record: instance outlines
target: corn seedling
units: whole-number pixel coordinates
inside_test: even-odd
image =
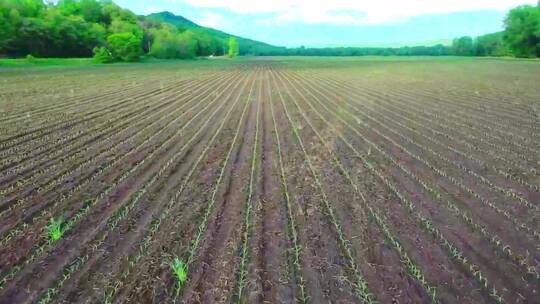
[[[182,260],[177,257],[174,257],[176,258],[172,261],[170,265],[174,276],[176,280],[178,289],[179,289],[183,286],[187,279],[187,266]]]
[[[65,231],[62,226],[63,222],[62,218],[57,219],[51,218],[49,225],[47,226],[47,230],[49,238],[52,242],[57,241],[62,238],[63,235]]]

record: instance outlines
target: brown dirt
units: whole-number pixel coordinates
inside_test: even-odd
[[[106,300],[117,303],[300,303],[303,289],[309,303],[361,303],[362,292],[354,284],[359,278],[367,282],[367,291],[380,303],[432,303],[426,285],[436,288],[439,303],[493,303],[492,288],[508,303],[539,303],[540,282],[526,270],[540,272],[540,248],[536,237],[485,205],[487,201],[536,232],[540,227],[540,215],[456,165],[461,164],[499,187],[515,191],[534,206],[540,206],[540,193],[515,179],[507,178],[493,168],[515,174],[531,185],[539,185],[539,174],[523,168],[538,168],[538,144],[524,136],[538,137],[540,129],[532,100],[540,91],[532,85],[517,97],[506,75],[493,74],[493,66],[506,65],[512,76],[530,84],[535,76],[516,63],[489,60],[473,63],[487,81],[467,77],[468,67],[452,68],[438,61],[425,61],[426,69],[417,69],[409,62],[361,64],[353,60],[309,65],[269,58],[259,58],[213,66],[183,63],[185,70],[173,66],[151,67],[145,72],[136,67],[109,67],[86,73],[39,72],[31,78],[21,74],[0,75],[5,87],[0,95],[0,153],[12,147],[22,155],[9,154],[0,167],[0,213],[24,197],[17,209],[0,214],[0,303],[102,303]],[[69,220],[97,196],[96,204],[58,241],[37,251],[47,240],[46,227],[52,217]],[[194,254],[183,286],[178,290],[170,264],[176,256],[185,262],[192,249]],[[522,257],[525,267],[503,253],[503,246],[489,242],[494,236]],[[469,215],[472,222],[485,228],[484,233],[446,208],[447,201]],[[238,295],[244,240],[247,250],[242,298]],[[98,197],[124,174],[144,160],[143,164],[104,196]],[[474,264],[488,281],[489,289],[483,287],[468,264]],[[107,132],[93,134],[92,127],[115,118]],[[453,245],[468,262],[459,262],[441,239]],[[298,233],[299,263],[295,265],[293,230]],[[252,158],[255,156],[252,197],[248,200]],[[420,281],[404,258],[408,257],[426,281]],[[476,198],[450,180],[455,179],[482,198]],[[427,220],[441,235],[433,235],[419,218]],[[443,177],[417,159],[423,160],[448,174]],[[28,91],[10,81],[33,83]],[[58,184],[44,192],[37,190],[51,181]],[[213,209],[208,208],[213,191],[217,190]],[[176,134],[192,117],[196,117],[181,134]],[[200,232],[202,241],[195,248],[193,241]],[[102,167],[118,159],[113,167],[99,172]],[[441,193],[433,196],[421,183]],[[74,75],[80,88],[72,93]],[[118,213],[139,197],[125,214]],[[280,159],[283,163],[285,188],[282,183]],[[408,210],[405,200],[411,202],[415,212]],[[153,154],[168,137],[173,139]],[[201,225],[208,209],[208,225]],[[21,164],[19,173],[8,172]],[[86,165],[73,172],[64,174],[82,164]],[[252,208],[246,223],[247,206]],[[5,237],[20,228],[13,238]],[[527,147],[521,156],[518,147]]]

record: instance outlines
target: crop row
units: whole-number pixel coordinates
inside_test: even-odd
[[[49,160],[40,158],[40,162],[33,162],[27,165],[26,174],[31,168],[33,173],[30,178],[12,180],[11,183],[17,182],[17,188],[22,188],[23,186],[36,180],[43,181],[42,176],[48,176],[52,169],[61,165],[61,168],[67,167],[66,162],[72,160],[82,161],[88,156],[88,152],[91,148],[100,146],[105,143],[113,143],[112,137],[117,136],[124,132],[133,128],[132,120],[136,120],[138,125],[148,120],[148,113],[154,114],[157,110],[161,111],[169,107],[174,106],[178,98],[188,97],[192,94],[186,93],[178,95],[174,94],[166,95],[158,100],[152,108],[145,106],[143,108],[148,110],[141,113],[139,109],[134,112],[135,116],[129,119],[119,120],[118,124],[110,123],[110,127],[107,133],[96,136],[90,140],[80,143],[84,138],[79,139],[67,146],[63,146],[53,154],[60,156]],[[190,85],[182,88],[189,90],[200,88],[205,82]],[[93,139],[103,137],[97,142],[93,142]],[[49,163],[54,160],[58,160],[54,165]],[[40,169],[40,167],[48,165],[45,169]],[[16,188],[12,184],[9,189]],[[112,135],[107,138],[103,135]],[[98,156],[99,152],[93,155]],[[4,195],[7,191],[4,188]],[[42,185],[37,187],[43,188]],[[142,116],[142,120],[138,119]],[[110,119],[113,121],[116,119]]]
[[[57,118],[54,123],[47,126],[40,124],[37,132],[30,132],[28,126],[25,126],[23,136],[19,136],[12,141],[16,141],[8,148],[1,153],[12,156],[15,152],[29,150],[39,152],[47,147],[54,148],[56,144],[62,144],[62,142],[72,127],[79,127],[83,133],[79,134],[70,134],[74,138],[80,135],[89,133],[89,128],[95,129],[96,125],[95,120],[99,121],[106,120],[108,114],[115,114],[120,110],[130,109],[130,106],[139,104],[144,102],[146,98],[168,92],[172,91],[179,85],[173,82],[168,87],[161,90],[152,90],[149,92],[144,86],[138,87],[136,93],[128,91],[119,96],[115,99],[105,99],[93,104],[88,113],[80,107],[77,112],[73,114],[66,113],[67,120]],[[68,140],[71,139],[68,134]]]
[[[256,181],[257,163],[259,159],[257,156],[259,143],[260,123],[260,117],[262,98],[262,85],[260,85],[257,101],[256,119],[254,140],[253,147],[251,154],[251,158],[249,182],[247,189],[247,195],[245,203],[241,245],[240,252],[240,264],[238,268],[238,282],[237,280],[238,289],[236,295],[237,299],[237,303],[242,303],[244,295],[245,283],[247,276],[247,263],[249,258],[249,242],[252,232],[253,205],[260,203],[259,201],[254,201],[254,189]]]
[[[16,112],[13,110],[11,114],[3,113],[3,122],[12,124],[20,120],[28,120],[28,116],[34,117],[55,114],[62,110],[68,109],[76,105],[77,106],[84,105],[88,102],[92,102],[101,99],[105,99],[109,96],[112,96],[119,93],[118,88],[118,83],[108,81],[108,86],[106,83],[104,87],[100,87],[99,93],[90,95],[90,96],[85,92],[79,95],[71,94],[72,96],[64,99],[59,99],[58,93],[53,95],[54,98],[49,102],[47,99],[43,103],[43,94],[37,95],[31,95],[35,98],[21,100],[17,100],[17,105],[20,109]],[[73,88],[71,82],[69,85],[58,87],[58,84],[55,85],[56,92],[70,92]],[[17,99],[19,98],[18,94],[14,94],[15,96],[7,98],[11,99]],[[134,84],[122,86],[129,90]],[[41,102],[36,105],[36,98]],[[95,86],[90,89],[95,92]],[[138,76],[132,75],[133,80]],[[8,127],[6,124],[4,127]]]
[[[281,148],[281,144],[275,116],[273,102],[269,102],[269,106],[271,113],[272,121],[274,129],[274,134],[278,158],[279,172],[283,198],[285,202],[285,207],[287,214],[287,221],[288,225],[287,230],[290,241],[292,245],[291,251],[293,256],[292,261],[294,269],[294,277],[296,285],[299,289],[298,302],[303,304],[308,303],[309,296],[307,295],[306,288],[306,282],[303,274],[302,259],[301,257],[302,253],[302,248],[298,233],[298,230],[293,210],[286,180],[286,173],[283,162],[283,153]]]
[[[101,99],[89,105],[87,110],[83,107],[78,107],[74,108],[75,113],[65,113],[65,119],[55,119],[49,124],[42,123],[36,120],[38,124],[35,128],[31,128],[24,124],[24,127],[17,128],[24,131],[12,136],[8,139],[4,140],[0,143],[0,150],[6,150],[20,146],[25,143],[30,142],[47,142],[45,136],[50,134],[55,135],[62,135],[69,128],[83,124],[88,124],[94,119],[101,118],[103,113],[107,113],[117,108],[120,108],[142,98],[158,94],[162,91],[169,91],[175,88],[174,80],[167,88],[154,88],[150,90],[145,86],[140,85],[131,90],[122,91],[119,95],[114,98],[108,99]]]
[[[474,230],[482,235],[486,241],[490,242],[493,246],[517,265],[523,268],[523,270],[527,275],[536,279],[540,279],[540,276],[534,267],[528,262],[526,254],[516,254],[516,251],[512,249],[510,245],[504,243],[497,235],[493,235],[483,226],[475,222],[467,212],[463,211],[455,204],[448,200],[442,200],[442,194],[427,184],[416,175],[379,147],[374,148],[392,162],[392,164],[401,169],[408,176],[419,184],[427,191],[432,194],[435,198],[444,203],[444,206],[457,217],[470,226]],[[426,167],[442,176],[448,176],[442,170],[432,165],[425,160],[418,157],[401,145],[378,131],[379,128],[360,123],[372,130],[380,136],[391,142],[405,152],[426,165]],[[373,116],[366,117],[366,120],[370,119],[377,121]],[[385,128],[391,129],[380,122],[377,123]],[[413,141],[407,138],[403,139],[407,141]],[[362,110],[354,109],[357,113]],[[538,236],[537,233],[533,235]]]
[[[363,155],[343,136],[341,132],[336,129],[333,124],[312,105],[311,102],[315,101],[324,108],[326,112],[330,113],[353,132],[378,151],[382,151],[378,146],[360,133],[347,122],[342,117],[336,110],[332,110],[315,95],[311,95],[313,99],[304,99],[310,107],[312,113],[315,113],[340,139],[366,166],[369,170],[383,182],[399,199],[403,205],[426,231],[434,235],[448,252],[450,256],[463,265],[485,290],[497,301],[503,301],[495,287],[488,284],[487,280],[480,270],[478,266],[471,263],[468,259],[464,258],[463,253],[448,240],[444,236],[432,223],[431,221],[423,216],[420,211],[417,211],[415,205],[403,195],[396,185],[391,181],[382,173]],[[290,81],[291,87],[296,88]],[[376,216],[374,212],[375,219],[382,217]]]
[[[523,267],[526,274],[540,280],[540,276],[533,266],[527,262],[527,258],[525,254],[516,254],[516,251],[512,249],[510,245],[506,244],[496,235],[491,235],[485,227],[475,222],[467,212],[463,211],[456,205],[448,200],[442,201],[442,194],[430,186],[396,160],[381,149],[377,147],[375,148],[388,159],[397,167],[407,174],[410,178],[414,180],[437,199],[445,203],[445,207],[456,216],[460,218],[474,230],[479,233],[502,253],[508,257],[519,266]],[[378,131],[378,128],[362,123],[365,127],[370,128],[380,136],[391,142],[405,152],[426,165],[426,167],[442,176],[448,176],[440,169],[435,167],[426,161],[414,155],[404,147]],[[526,231],[532,231],[532,235],[538,239],[538,233],[525,225],[518,222],[516,218],[511,221],[518,226],[518,230],[522,227],[527,227]],[[371,119],[377,121],[373,115],[366,116],[367,120]],[[390,130],[392,129],[378,121],[379,125]],[[361,113],[360,108],[355,108],[355,113]],[[411,139],[403,138],[407,141],[412,141]],[[498,207],[493,206],[498,209]]]
[[[535,124],[533,117],[527,117],[530,113],[525,112],[520,114],[510,113],[505,113],[505,103],[497,102],[490,100],[488,104],[474,96],[460,97],[458,98],[467,98],[466,101],[454,98],[441,98],[429,92],[419,91],[418,93],[427,98],[433,101],[441,101],[440,105],[443,106],[447,105],[451,106],[453,111],[462,112],[462,109],[467,116],[476,115],[476,120],[480,120],[485,123],[492,124],[501,128],[501,131],[505,131],[510,127],[512,131],[521,133],[522,132],[532,136],[540,130]],[[528,140],[522,136],[519,135],[521,139]],[[405,92],[401,87],[398,91]],[[476,109],[475,105],[481,107]]]
[[[427,124],[422,124],[419,119],[412,119],[395,112],[393,112],[389,109],[397,109],[396,105],[389,103],[382,99],[376,99],[377,103],[371,98],[366,99],[359,95],[353,90],[351,88],[351,94],[357,96],[370,103],[381,111],[386,112],[393,116],[395,115],[399,116],[399,119],[406,120],[407,124],[401,123],[399,120],[392,119],[391,121],[402,128],[419,135],[437,146],[440,146],[451,151],[460,156],[468,159],[477,164],[481,168],[490,167],[495,172],[505,178],[510,179],[533,191],[540,191],[540,187],[537,185],[529,183],[518,175],[512,174],[497,167],[491,163],[480,160],[479,158],[471,154],[459,150],[435,138],[418,131],[417,128],[411,128],[408,124],[412,124],[430,132],[441,135],[454,141],[455,139],[451,136],[445,133],[432,130]],[[499,156],[494,154],[493,155],[496,159],[500,160]],[[387,115],[379,114],[386,118],[384,119],[389,119]],[[509,189],[504,191],[508,191],[515,192]],[[513,196],[518,194],[509,194]],[[400,107],[402,110],[404,107]],[[469,147],[474,148],[479,149],[475,147]]]
[[[429,112],[425,111],[427,107],[423,107],[422,111],[427,113],[436,119],[440,119],[450,124],[453,124],[462,129],[467,129],[476,133],[482,135],[481,139],[486,139],[485,142],[493,148],[497,148],[503,152],[516,155],[524,160],[534,164],[539,164],[536,160],[523,155],[523,152],[540,155],[536,148],[530,146],[539,145],[533,138],[538,137],[534,134],[528,134],[524,136],[520,135],[518,131],[505,131],[509,129],[508,125],[497,123],[493,120],[483,120],[478,116],[474,116],[456,109],[454,110],[446,108],[444,104],[437,107],[445,110],[443,115],[435,112]],[[414,95],[408,92],[401,92],[404,96],[408,96],[409,98],[414,100]],[[519,151],[515,151],[509,148],[513,148]],[[414,101],[413,104],[418,102]],[[524,142],[523,145],[520,141]],[[493,123],[494,127],[491,126]],[[499,133],[502,135],[497,135]]]
[[[101,246],[112,231],[117,228],[120,222],[128,218],[130,213],[142,197],[144,195],[149,192],[151,187],[158,181],[168,168],[175,163],[176,159],[184,153],[195,141],[202,132],[206,132],[209,124],[213,119],[227,104],[222,101],[216,108],[198,129],[188,140],[179,151],[174,154],[160,169],[158,172],[137,191],[135,196],[131,201],[131,203],[123,207],[116,212],[114,216],[107,221],[106,229],[99,238],[95,239],[88,247],[89,251],[81,257],[75,258],[71,264],[65,268],[61,279],[56,282],[55,286],[50,288],[46,291],[44,296],[39,303],[46,303],[50,301],[67,279],[71,277],[75,271],[79,270],[88,260]],[[188,125],[198,117],[198,113],[183,127],[181,131],[185,130]],[[208,106],[216,102],[222,94],[228,90],[225,90],[214,98],[214,99]],[[235,82],[232,80],[229,84],[229,86]],[[151,154],[149,159],[153,159]],[[203,109],[199,114],[204,111]]]
[[[67,221],[64,227],[64,232],[69,232],[71,228],[88,214],[92,208],[116,189],[124,181],[144,164],[148,161],[154,160],[154,156],[185,131],[203,113],[218,100],[214,98],[214,101],[206,105],[196,114],[191,117],[183,126],[170,136],[152,151],[143,159],[124,172],[120,177],[113,182],[93,200],[80,209]],[[110,228],[104,235],[108,234],[112,228],[117,226],[120,220],[124,219],[128,214],[137,204],[143,195],[151,185],[153,185],[164,172],[186,149],[189,146],[186,144],[167,161],[158,172],[153,174],[152,178],[146,182],[142,189],[138,190],[135,196],[131,201],[130,204],[124,205],[117,209],[114,216],[108,220],[106,226]],[[50,251],[53,247],[54,243],[49,238],[46,242],[38,246],[30,256],[25,259],[22,263],[14,267],[5,275],[4,274],[2,288],[7,280],[15,276],[21,268],[22,265],[27,265],[31,263],[41,256],[43,252]],[[212,115],[216,114],[223,105],[222,103],[214,111]],[[191,143],[195,138],[194,135],[187,143]],[[200,129],[196,134],[199,134],[204,129]]]
[[[190,244],[185,257],[185,270],[188,276],[188,281],[191,270],[193,264],[197,258],[201,243],[208,227],[211,215],[214,209],[215,204],[218,198],[218,192],[225,178],[227,165],[233,153],[236,143],[240,136],[241,124],[248,108],[249,102],[247,102],[242,112],[242,116],[237,127],[229,149],[224,160],[220,165],[219,175],[218,176],[215,184],[208,198],[206,206],[204,206],[204,212],[197,226],[196,234],[189,243]],[[182,289],[182,285],[172,288],[176,291],[173,292],[173,298],[175,299],[179,296]],[[250,85],[248,96],[248,101],[252,94],[255,79],[253,79]]]
[[[296,139],[301,149],[304,156],[304,159],[315,182],[318,191],[322,198],[323,206],[338,237],[339,243],[343,250],[347,259],[348,266],[352,271],[352,282],[358,297],[361,299],[362,303],[374,303],[375,301],[373,294],[369,289],[368,284],[364,278],[359,267],[356,262],[350,240],[345,235],[339,220],[335,213],[334,209],[329,201],[320,177],[315,168],[301,138],[297,124],[293,121],[285,103],[284,98],[280,91],[278,93],[285,113]],[[276,82],[276,76],[271,72],[270,74],[274,82]]]
[[[448,175],[445,171],[435,167],[431,164],[427,163],[428,167],[435,168],[433,172],[434,172],[447,179],[452,183],[482,202],[485,205],[511,221],[516,229],[526,232],[532,237],[539,240],[539,233],[527,224],[520,221],[510,214],[509,212],[502,209],[496,205],[491,200],[487,199],[467,186],[462,182],[453,177]],[[495,192],[505,194],[508,198],[515,199],[524,206],[533,210],[533,211],[538,209],[537,205],[533,204],[526,200],[520,195],[514,191],[497,186],[493,188]],[[480,180],[480,181],[486,184],[494,186],[489,180],[477,174],[476,175]],[[459,165],[460,169],[467,173],[474,172],[462,165]],[[439,156],[442,157],[439,153],[437,153],[430,148],[424,147],[426,150],[430,150]],[[379,120],[379,124],[388,129],[388,124],[383,124]],[[404,137],[406,141],[413,142],[413,140]],[[364,115],[370,119],[371,119],[372,115]],[[356,107],[356,111],[360,111],[360,107]],[[425,159],[419,161],[426,163]],[[534,213],[532,217],[536,217]],[[452,162],[456,165],[458,163]],[[390,121],[396,121],[395,119]],[[396,134],[398,132],[394,130]],[[377,128],[374,129],[376,132]]]
[[[490,132],[484,131],[470,125],[472,119],[464,120],[463,115],[448,114],[453,116],[451,120],[445,117],[446,113],[452,111],[444,111],[445,115],[440,115],[440,109],[428,111],[428,108],[433,107],[428,103],[416,101],[417,97],[408,93],[409,97],[406,106],[401,108],[407,109],[414,105],[413,115],[418,117],[421,112],[425,118],[431,120],[433,125],[441,125],[441,130],[448,130],[450,129],[459,134],[461,138],[469,139],[472,143],[472,149],[479,149],[475,146],[480,142],[485,144],[490,147],[487,151],[491,150],[491,154],[500,154],[501,152],[509,154],[514,158],[518,158],[531,164],[539,163],[524,154],[511,150],[507,147],[513,147],[515,143],[499,137],[497,137]],[[396,93],[385,93],[384,97],[396,96],[394,102],[398,103],[402,103],[404,96]],[[370,89],[364,87],[364,92],[370,95],[383,95],[379,92],[370,92]],[[486,138],[495,138],[505,144],[489,142]],[[459,132],[460,128],[467,131],[467,133],[463,133]],[[480,134],[476,137],[472,131],[476,131]],[[539,153],[536,151],[531,149],[531,153]],[[524,171],[531,171],[531,168],[528,168]],[[451,125],[457,125],[459,128],[456,128]],[[490,130],[495,130],[490,127]],[[462,142],[463,140],[457,140]],[[348,86],[353,88],[353,86]]]
[[[46,165],[51,162],[59,159],[64,162],[65,158],[80,157],[91,148],[93,142],[100,139],[107,140],[109,135],[116,135],[123,128],[128,127],[153,111],[155,111],[174,102],[175,92],[173,92],[169,95],[165,95],[165,98],[161,98],[154,103],[148,103],[144,101],[131,107],[127,107],[125,111],[118,116],[109,117],[104,121],[87,128],[81,128],[55,141],[51,140],[51,143],[33,148],[24,148],[27,152],[16,153],[17,157],[9,161],[19,164],[3,172],[4,176],[9,175],[21,176],[21,172],[38,171],[41,165]],[[24,182],[17,181],[17,188],[24,186]]]
[[[488,124],[498,124],[498,121],[505,123],[501,125],[504,131],[510,126],[517,132],[534,132],[530,129],[538,130],[538,126],[534,124],[534,117],[525,118],[531,113],[521,111],[521,114],[511,113],[502,114],[507,110],[516,110],[515,106],[508,108],[508,101],[491,100],[487,101],[473,94],[460,95],[462,92],[452,90],[447,92],[443,95],[433,93],[433,88],[427,89],[416,88],[414,92],[416,98],[421,97],[429,99],[431,103],[437,104],[443,109],[450,109],[455,112],[462,113],[473,118],[474,121],[481,120]],[[408,94],[412,93],[403,86],[392,86],[391,92],[399,92]],[[343,79],[342,83],[348,83],[353,84],[352,79]],[[485,115],[487,119],[483,119]]]
[[[230,114],[234,107],[231,106],[225,117],[210,140],[191,167],[190,171],[184,177],[180,186],[173,196],[171,198],[161,213],[152,222],[149,229],[146,230],[146,234],[143,238],[135,254],[128,257],[126,259],[128,265],[124,271],[122,271],[120,278],[114,282],[110,282],[106,288],[106,297],[104,301],[106,303],[111,303],[114,299],[118,291],[122,289],[125,281],[143,258],[147,256],[148,250],[153,239],[159,232],[162,224],[164,221],[169,220],[172,212],[175,208],[180,208],[177,205],[180,198],[198,167],[207,155],[219,135],[222,131],[229,118]],[[240,126],[244,118],[248,103],[246,103],[239,121],[239,126]],[[239,134],[238,130],[235,134]]]
[[[78,85],[74,89],[74,84],[66,79],[54,81],[54,84],[41,85],[33,81],[34,87],[39,94],[33,94],[26,96],[23,100],[19,100],[21,94],[14,93],[5,99],[17,99],[16,105],[19,109],[18,113],[14,113],[9,115],[4,115],[5,121],[12,125],[19,120],[37,124],[41,122],[49,121],[48,116],[60,113],[76,113],[79,109],[91,106],[93,102],[105,99],[115,98],[118,96],[128,96],[128,92],[134,93],[134,89],[140,88],[140,75],[136,72],[128,74],[123,72],[120,78],[113,75],[108,75],[105,77],[95,76],[99,79],[88,79],[89,74],[84,74],[84,80],[80,80],[81,75],[77,75]],[[164,75],[163,74],[157,75],[150,74],[145,76],[144,82],[147,89],[157,87],[164,88],[164,84],[179,78],[178,76]],[[215,71],[206,71],[199,74],[203,78],[210,74]],[[50,87],[55,87],[50,95],[45,94]],[[81,86],[80,83],[89,83],[94,84],[91,86]],[[30,121],[29,116],[33,118],[39,118],[39,121]],[[191,76],[187,80],[195,78]],[[11,125],[4,125],[7,127]]]
[[[378,128],[374,128],[363,121],[368,120],[372,120],[381,126],[400,136],[406,141],[423,149],[433,154],[443,160],[454,165],[460,169],[465,173],[473,175],[483,183],[493,188],[494,192],[501,193],[512,199],[515,199],[524,206],[534,211],[538,210],[538,206],[532,204],[514,191],[497,186],[485,178],[481,176],[464,166],[451,160],[430,148],[422,145],[396,131],[383,122],[378,120],[372,115],[365,114],[359,106],[349,106],[366,119],[362,120],[354,120],[359,124],[364,126],[370,129],[382,138],[384,138],[405,152],[413,158],[417,160],[442,177],[447,179],[452,183],[481,201],[489,207],[494,209],[500,214],[505,214],[505,217],[511,217],[514,224],[519,223],[518,229],[522,227],[534,237],[538,239],[539,233],[524,223],[520,223],[517,219],[513,218],[507,211],[503,211],[492,202],[473,190],[462,182],[451,176],[445,171],[411,152],[406,148],[392,139],[380,132]]]
[[[352,92],[353,95],[362,98],[362,100],[367,100],[381,111],[387,112],[397,116],[401,119],[406,120],[408,124],[413,124],[420,127],[425,130],[434,134],[448,139],[453,143],[459,142],[465,145],[471,150],[489,155],[497,160],[508,164],[515,168],[522,168],[520,164],[514,161],[506,159],[496,152],[492,150],[486,150],[478,147],[475,141],[470,143],[460,138],[452,136],[447,132],[435,130],[434,126],[440,126],[441,129],[448,130],[449,126],[441,124],[441,121],[428,116],[424,117],[419,116],[417,112],[408,109],[411,103],[401,102],[402,96],[395,96],[392,102],[387,102],[381,94],[360,95],[356,90],[356,88],[344,85],[337,87],[338,83],[329,79],[325,79],[324,82],[330,82],[330,85],[340,90],[345,89]],[[490,163],[490,165],[493,169],[504,177],[510,179],[536,191],[540,188],[528,182],[520,176],[501,169]],[[482,167],[486,166],[486,162],[481,161],[476,157],[471,154],[464,152],[458,150],[447,145],[453,151],[460,151],[455,153],[457,153],[471,159],[476,162]],[[400,113],[402,112],[406,113],[414,118],[414,120]],[[398,120],[393,119],[392,122],[399,123]],[[530,170],[523,168],[523,172]],[[425,124],[420,121],[426,121]],[[383,96],[388,98],[388,95]],[[377,102],[372,101],[377,99]]]
[[[190,113],[200,105],[196,99],[206,94],[215,87],[209,86],[190,97],[188,102],[171,112],[167,116],[163,117],[159,120],[153,120],[153,116],[149,117],[149,122],[151,122],[131,136],[115,144],[115,149],[126,143],[135,141],[137,136],[146,132],[146,138],[136,146],[132,146],[129,151],[123,154],[115,154],[114,158],[108,160],[105,164],[101,164],[94,173],[83,179],[79,179],[77,184],[72,187],[72,188],[58,194],[61,198],[53,204],[59,205],[63,202],[68,200],[84,186],[90,184],[95,180],[114,168],[124,160],[129,159],[131,156],[160,135],[171,126],[180,121],[184,117],[186,113]],[[4,244],[15,236],[23,233],[24,229],[28,229],[30,225],[24,224],[22,226],[11,230],[0,242],[0,244]],[[32,197],[26,197],[19,200],[2,214],[6,212],[13,212]],[[174,117],[154,133],[147,131],[153,125],[165,122],[169,116]],[[95,159],[90,157],[89,161],[83,163],[73,171],[83,169]],[[37,222],[48,213],[43,209],[38,216],[32,222]],[[43,186],[42,190],[54,191],[55,182],[47,187]],[[28,218],[34,213],[24,212],[26,218]],[[225,84],[219,84],[215,88],[221,88]],[[60,177],[60,179],[67,174],[65,174]],[[197,103],[190,105],[191,102]],[[184,113],[180,115],[176,113]],[[184,108],[190,106],[186,109]]]

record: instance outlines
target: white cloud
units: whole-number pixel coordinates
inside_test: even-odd
[[[163,10],[157,7],[144,7],[143,11],[145,15],[146,14],[150,14],[155,13],[162,11],[163,11]]]
[[[198,18],[194,18],[194,22],[198,24],[203,26],[208,27],[224,30],[226,30],[230,28],[230,24],[228,20],[222,16],[218,14],[209,12],[205,12]]]
[[[532,4],[536,3],[536,0],[411,0],[407,1],[383,0],[281,0],[265,0],[261,1],[251,0],[167,0],[171,2],[185,2],[198,8],[223,8],[236,13],[245,14],[270,13],[275,15],[274,22],[281,22],[297,21],[309,23],[353,23],[366,24],[386,23],[426,14],[435,14],[488,9],[505,10],[527,2]]]

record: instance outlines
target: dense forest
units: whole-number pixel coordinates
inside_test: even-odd
[[[44,2],[40,0],[0,0],[0,56],[19,57],[30,55],[37,57],[87,57],[94,56],[100,62],[125,61],[135,61],[146,54],[159,58],[192,58],[198,56],[220,55],[229,54],[229,45],[239,44],[238,54],[263,54],[279,48],[263,43],[230,35],[216,30],[199,26],[184,18],[167,13],[154,14],[149,16],[137,16],[132,12],[120,7],[109,0],[60,0],[56,4]]]
[[[290,48],[278,47],[256,41],[235,36],[213,29],[200,26],[182,17],[166,12],[142,16],[138,16],[129,10],[121,8],[110,0],[64,0],[46,3],[41,0],[0,0],[0,56],[9,57],[23,57],[28,55],[38,57],[93,57],[99,62],[136,61],[145,55],[166,59],[173,58],[193,58],[198,56],[243,55],[279,55],[334,56],[392,55],[403,56],[417,55],[436,56],[444,55],[540,57],[540,2],[535,6],[525,5],[512,9],[507,15],[504,31],[474,38],[468,36],[456,38],[451,46],[442,45],[392,48],[356,47],[316,48]]]

